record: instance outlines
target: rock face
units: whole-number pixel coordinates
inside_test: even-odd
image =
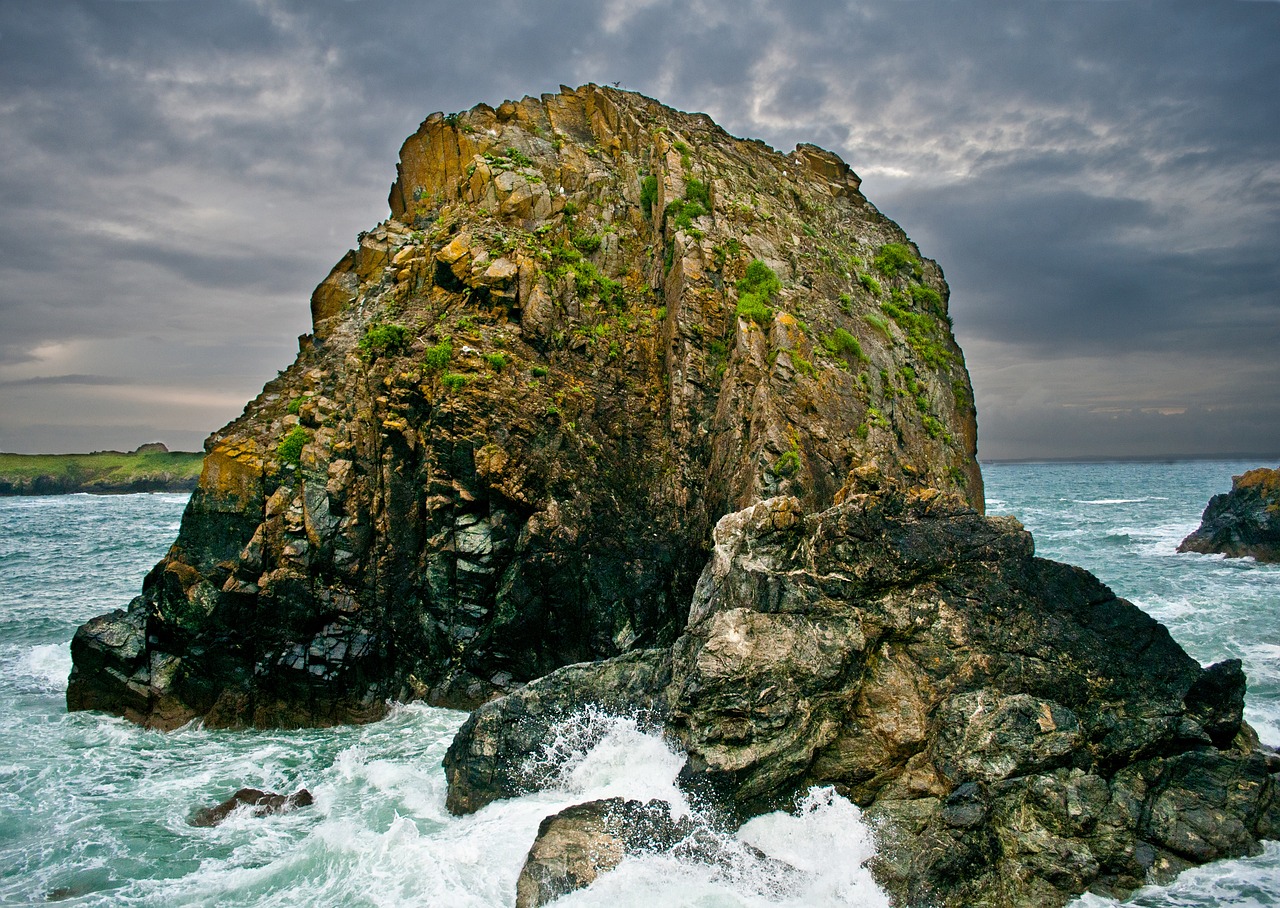
[[[1257,468],[1233,478],[1231,492],[1213,496],[1203,514],[1201,526],[1181,542],[1177,551],[1209,554],[1223,554],[1229,557],[1251,556],[1261,562],[1280,562],[1280,469]]]
[[[681,783],[739,819],[787,805],[810,785],[830,785],[861,806],[880,832],[876,876],[900,904],[1059,905],[1085,889],[1116,896],[1206,860],[1258,852],[1260,839],[1280,835],[1279,758],[1262,748],[1242,716],[1245,679],[1235,659],[1203,669],[1172,640],[1165,628],[1078,568],[1035,558],[1031,538],[1013,518],[984,518],[955,497],[929,490],[888,491],[858,494],[823,512],[808,515],[794,497],[773,498],[723,518],[716,527],[714,552],[698,584],[686,630],[672,648],[671,681],[648,696],[666,700],[667,727],[689,753]],[[453,751],[486,753],[489,790],[514,758],[487,729],[502,727],[502,717],[522,715],[527,737],[536,721],[516,693],[484,707],[485,720],[463,727]],[[469,776],[463,760],[448,768],[451,787]],[[592,680],[578,668],[576,687],[588,701]],[[614,668],[599,666],[603,691]],[[556,686],[556,673],[539,685]]]
[[[68,707],[109,710],[164,729],[201,715],[209,726],[321,724],[377,718],[388,698],[470,707],[566,664],[670,645],[680,635],[715,520],[763,498],[790,494],[812,511],[829,507],[851,470],[873,464],[885,477],[954,491],[979,508],[983,499],[970,383],[947,316],[948,289],[939,270],[860,194],[858,178],[835,155],[807,145],[788,155],[727,135],[703,115],[678,113],[638,94],[589,86],[426,120],[403,147],[388,220],[362,237],[312,294],[314,334],[302,338],[299,358],[208,443],[203,472],[174,545],[127,610],[89,622],[75,637]]]

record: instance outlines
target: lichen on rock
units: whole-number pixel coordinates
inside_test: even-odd
[[[124,616],[98,618],[77,636],[68,704],[117,711],[150,725],[169,728],[198,716],[209,726],[328,724],[377,718],[391,699],[471,707],[564,665],[671,644],[680,633],[716,519],[764,498],[790,494],[811,510],[830,506],[851,471],[871,466],[887,480],[950,489],[982,507],[971,387],[946,311],[948,292],[940,270],[860,194],[858,178],[837,156],[808,145],[788,155],[725,134],[704,115],[679,113],[637,94],[592,86],[450,115],[432,114],[404,144],[390,198],[391,218],[363,235],[312,294],[313,334],[303,338],[297,360],[208,442],[205,468],[175,544]],[[142,628],[138,647],[113,648],[135,628]],[[768,285],[743,284],[750,269]]]

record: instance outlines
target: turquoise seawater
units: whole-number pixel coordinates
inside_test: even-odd
[[[443,754],[465,714],[416,705],[397,706],[387,720],[370,726],[295,732],[208,732],[194,725],[163,735],[99,714],[66,714],[64,699],[71,633],[86,618],[125,605],[177,534],[184,496],[0,498],[0,904],[281,906],[511,906],[522,861],[542,817],[572,803],[601,796],[663,797],[687,809],[673,783],[682,757],[626,720],[606,720],[610,732],[591,750],[577,747],[572,726],[546,745],[549,751],[574,753],[549,792],[492,805],[470,818],[453,818],[444,809]],[[1177,639],[1202,663],[1238,655],[1249,674],[1248,717],[1268,743],[1280,743],[1280,567],[1173,552],[1178,541],[1195,527],[1208,496],[1229,488],[1231,476],[1257,464],[1210,462],[1169,464],[993,465],[985,467],[990,513],[1014,513],[1034,532],[1039,554],[1082,565],[1168,625]],[[634,861],[559,903],[569,906],[881,906],[886,902],[860,865],[873,848],[853,806],[828,792],[814,791],[795,816],[778,814],[753,820],[738,837],[807,871],[780,881],[747,861],[733,868],[711,868],[657,857]],[[1280,848],[1272,844],[1261,857],[1210,865],[1135,897],[1141,906],[1280,905]],[[195,808],[215,804],[242,786],[289,792],[305,786],[315,794],[316,805],[289,814],[258,819],[237,814],[216,829],[191,828],[185,820]],[[1077,905],[1112,904],[1087,895]]]

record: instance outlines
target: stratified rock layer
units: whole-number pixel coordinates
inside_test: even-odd
[[[1031,538],[1013,518],[984,518],[954,497],[928,490],[904,494],[891,490],[857,495],[824,512],[808,516],[795,498],[774,498],[723,518],[716,527],[714,552],[697,588],[687,627],[672,649],[671,682],[662,690],[629,693],[632,705],[665,698],[668,729],[689,753],[681,783],[736,820],[787,805],[810,785],[831,785],[864,808],[881,835],[876,875],[901,905],[1058,905],[1084,890],[1119,896],[1199,862],[1258,852],[1260,839],[1280,835],[1276,755],[1261,747],[1242,715],[1245,679],[1235,659],[1204,669],[1173,641],[1166,629],[1080,569],[1034,557]],[[476,738],[519,717],[526,737],[536,735],[538,718],[525,708],[521,691],[482,707],[483,721],[466,725],[450,753],[485,753],[482,779],[465,759],[447,765],[451,785],[465,788],[474,807],[501,795],[502,768],[519,762],[497,737]],[[591,702],[592,678],[580,667],[573,678],[581,699]],[[598,668],[602,696],[617,670],[606,662]],[[556,687],[557,672],[539,682],[544,690]]]
[[[170,554],[150,573],[130,610],[94,619],[76,635],[67,704],[74,709],[106,709],[164,729],[201,715],[208,726],[320,724],[376,718],[390,697],[469,707],[562,665],[671,644],[681,630],[717,518],[763,498],[789,493],[813,510],[829,506],[851,470],[872,464],[887,478],[954,490],[982,507],[971,387],[947,317],[948,290],[939,270],[860,194],[858,179],[838,157],[809,145],[788,155],[727,135],[703,115],[678,113],[636,94],[589,86],[450,116],[432,115],[404,145],[390,201],[393,218],[362,237],[312,294],[313,335],[302,338],[300,357],[208,443],[203,473]]]
[[[1261,562],[1280,562],[1280,470],[1259,468],[1234,477],[1231,492],[1213,496],[1203,514],[1201,526],[1181,542],[1177,551],[1225,555],[1229,557],[1252,557]]]

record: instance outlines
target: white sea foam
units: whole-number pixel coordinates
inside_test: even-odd
[[[18,658],[14,667],[18,675],[31,681],[37,689],[52,693],[60,693],[66,690],[68,676],[72,665],[69,647],[66,643],[36,645],[28,648]]]
[[[1089,499],[1062,499],[1072,503],[1090,505],[1106,505],[1137,504],[1155,501],[1167,501],[1168,499],[1164,497],[1144,497],[1140,498],[1111,498]]]

